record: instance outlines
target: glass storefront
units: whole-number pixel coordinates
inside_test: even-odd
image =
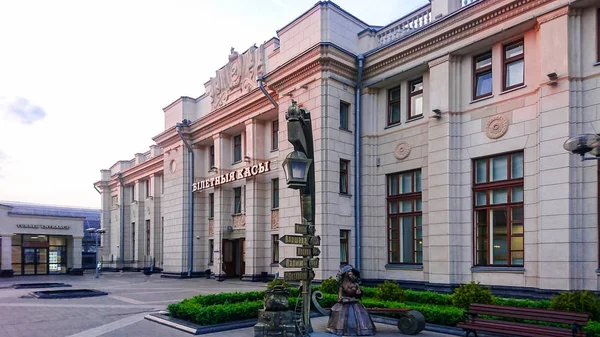
[[[66,273],[66,264],[67,258],[66,254],[67,236],[30,235],[28,234],[13,234],[12,239],[12,268],[15,275],[36,275],[57,274]]]

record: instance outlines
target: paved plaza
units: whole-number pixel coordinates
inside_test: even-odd
[[[92,273],[81,276],[49,276],[15,277],[8,279],[0,279],[0,337],[115,337],[119,336],[128,337],[138,336],[149,337],[178,337],[193,335],[143,319],[147,314],[166,309],[167,305],[195,295],[225,292],[261,290],[266,289],[266,283],[242,282],[238,280],[228,280],[221,282],[205,279],[163,279],[159,275],[145,276],[141,273],[104,273],[96,280]],[[108,292],[108,296],[72,299],[37,299],[20,297],[37,290],[53,290],[56,289],[93,289]],[[70,284],[72,288],[14,289],[10,286],[15,283],[35,283],[37,282],[58,282]],[[252,328],[234,330],[202,335],[207,337],[220,336],[237,337],[253,335]],[[378,332],[377,336],[401,336],[395,326],[377,324]],[[323,331],[327,319],[322,317],[313,319],[313,325],[317,331]],[[424,331],[419,336],[443,336],[445,335]]]

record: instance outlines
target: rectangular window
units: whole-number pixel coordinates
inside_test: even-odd
[[[209,264],[213,264],[214,260],[213,258],[214,246],[214,241],[213,239],[209,239],[209,249],[208,254],[209,260]]]
[[[340,263],[341,265],[345,265],[349,263],[349,236],[350,231],[348,230],[340,230]]]
[[[272,182],[272,208],[275,209],[279,208],[279,179],[273,179]]]
[[[388,233],[388,262],[399,264],[423,264],[422,225],[422,197],[421,170],[412,171],[392,174],[387,176],[387,211]]]
[[[241,188],[242,187],[236,187],[238,188],[234,188],[234,214],[241,214],[242,210]]]
[[[400,87],[396,87],[388,90],[388,109],[387,124],[388,126],[393,125],[400,123]]]
[[[147,199],[150,195],[151,196],[150,190],[151,188],[151,183],[150,179],[149,179],[144,182],[145,188],[145,196]]]
[[[524,41],[520,41],[504,46],[503,51],[503,61],[504,77],[503,90],[507,90],[524,85]]]
[[[241,135],[236,135],[238,136],[234,136],[233,143],[234,143],[233,147],[234,157],[233,159],[234,163],[240,162],[242,159],[242,140]]]
[[[272,253],[271,251],[272,259],[272,263],[279,263],[279,235],[275,234],[276,235],[272,235]]]
[[[209,196],[209,217],[210,219],[214,218],[214,205],[215,207],[214,200],[214,193],[210,193]]]
[[[474,236],[475,264],[481,266],[523,266],[524,260],[524,205],[523,180],[524,172],[523,153],[519,152],[474,160],[474,178],[473,191],[474,213]]]
[[[600,62],[600,8],[598,8],[596,15],[597,41],[597,61]]]
[[[272,150],[274,151],[278,149],[279,137],[278,138],[279,132],[279,125],[278,120],[274,120],[272,124]]]
[[[135,222],[132,222],[132,262],[136,261],[135,260]]]
[[[474,57],[473,62],[474,83],[473,90],[473,98],[474,100],[486,97],[492,95],[492,52],[487,52],[487,53]]]
[[[151,249],[150,240],[150,220],[146,220],[146,255],[149,256],[150,256],[150,247]]]
[[[423,78],[418,79],[410,82],[409,83],[408,120],[410,119],[422,116],[423,112]]]
[[[349,176],[348,172],[349,162],[348,160],[342,160],[344,159],[340,160],[340,182],[339,180],[340,188],[340,193],[344,194],[348,194],[348,176]]]
[[[350,104],[345,102],[340,101],[340,117],[339,115],[340,123],[340,129],[347,130],[349,130],[349,116]]]
[[[214,145],[211,145],[209,149],[209,169],[213,167],[215,167],[215,149]]]
[[[134,184],[130,186],[131,202],[134,202],[135,200],[135,184]]]

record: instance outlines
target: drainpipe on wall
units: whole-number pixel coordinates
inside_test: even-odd
[[[355,248],[356,260],[355,264],[357,269],[361,271],[361,169],[360,161],[361,163],[361,114],[360,110],[361,104],[361,96],[362,76],[364,56],[365,55],[361,54],[357,57],[358,62],[357,77],[355,95],[356,93],[355,102],[355,162],[355,179],[354,190],[355,222]]]
[[[260,89],[269,100],[275,107],[276,108],[278,108],[278,105],[267,91],[263,85],[263,77],[262,75],[257,77],[258,85]]]
[[[181,123],[176,123],[176,129],[178,134],[188,150],[189,160],[188,167],[189,165],[188,184],[188,212],[189,228],[188,232],[189,237],[188,244],[188,258],[189,264],[188,269],[187,276],[191,278],[192,277],[193,263],[193,218],[194,214],[193,207],[194,206],[193,199],[193,193],[192,186],[194,179],[194,156],[192,147],[185,139],[180,130],[182,126],[190,126],[191,122],[185,118]]]
[[[119,181],[120,187],[120,197],[119,195],[120,201],[120,254],[121,266],[122,270],[124,267],[124,185],[123,180],[121,172],[117,173],[117,180]]]

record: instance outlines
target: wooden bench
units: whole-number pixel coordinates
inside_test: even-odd
[[[458,323],[457,327],[465,330],[467,337],[471,334],[477,337],[477,331],[482,331],[507,335],[534,337],[540,336],[549,337],[559,337],[563,336],[584,337],[586,333],[581,329],[588,324],[589,314],[541,309],[537,309],[495,305],[479,304],[470,304],[469,311],[463,314],[463,321]],[[508,318],[567,324],[572,328],[563,328],[524,323],[504,321],[493,319],[495,317]],[[492,318],[481,318],[480,315],[493,316]]]

